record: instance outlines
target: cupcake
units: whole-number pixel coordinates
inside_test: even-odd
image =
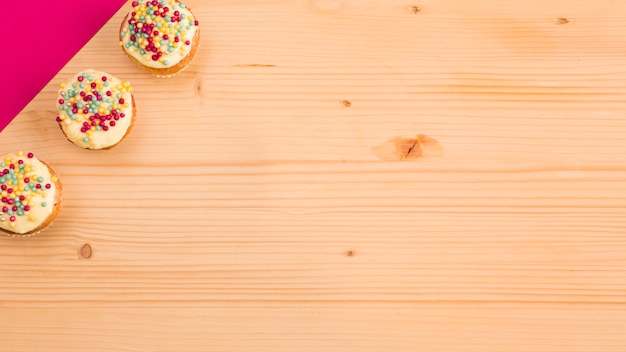
[[[67,82],[61,83],[57,103],[57,111],[58,115],[56,119],[67,139],[79,147],[89,149],[109,149],[121,142],[130,132],[133,126],[136,112],[135,103],[132,93],[132,88],[127,81],[122,81],[112,75],[102,72],[89,69],[74,76]]]
[[[133,9],[125,18],[121,25],[119,39],[124,52],[135,62],[148,71],[160,77],[169,77],[174,75],[186,68],[195,55],[199,45],[200,34],[197,21],[190,10],[183,2],[175,0],[138,0],[132,2]]]
[[[34,235],[49,226],[59,213],[61,206],[62,187],[57,175],[49,165],[37,158],[31,152],[25,155],[21,152],[4,155],[0,160],[0,231],[14,237]]]

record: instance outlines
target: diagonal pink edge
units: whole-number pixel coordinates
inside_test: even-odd
[[[4,129],[20,112],[64,66],[106,23],[124,4],[127,0],[83,1],[71,0],[23,0],[15,10],[26,13],[5,15],[0,23],[1,33],[7,34],[5,38],[11,38],[10,47],[5,47],[0,59],[0,132]]]

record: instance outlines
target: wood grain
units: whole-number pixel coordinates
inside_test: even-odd
[[[124,56],[115,39],[124,11],[120,11],[0,135],[0,150],[32,150],[55,167],[64,182],[64,209],[51,229],[30,239],[0,238],[0,351],[475,351],[624,351],[626,347],[626,157],[626,3],[615,1],[495,1],[426,0],[421,2],[336,0],[218,0],[189,2],[201,23],[203,42],[191,67],[167,81],[149,76]],[[58,82],[89,66],[131,81],[139,112],[134,130],[122,144],[110,151],[84,151],[65,141],[55,122],[54,103]],[[437,142],[442,152],[415,154],[426,145],[408,143],[419,134]]]

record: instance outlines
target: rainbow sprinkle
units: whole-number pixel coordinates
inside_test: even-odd
[[[60,113],[56,118],[56,122],[69,124],[78,123],[82,125],[80,131],[85,134],[83,141],[88,143],[95,131],[107,131],[116,125],[116,121],[126,116],[122,111],[131,103],[122,98],[123,94],[133,92],[129,82],[124,81],[116,85],[110,84],[111,77],[106,75],[95,77],[87,73],[83,73],[77,76],[76,80],[68,84],[64,83],[59,84],[61,89],[57,107]]]
[[[36,221],[35,217],[29,214],[31,207],[42,206],[47,205],[37,203],[35,197],[47,198],[46,192],[54,186],[51,184],[58,181],[54,175],[50,180],[46,180],[42,177],[37,175],[35,167],[28,160],[34,157],[33,153],[28,153],[25,158],[23,152],[17,152],[17,159],[9,156],[0,161],[0,223],[9,219],[11,226],[13,226],[19,217],[26,217],[31,221]]]
[[[133,10],[128,21],[128,27],[123,29],[120,34],[123,39],[129,32],[130,36],[128,43],[119,43],[129,50],[139,50],[140,54],[150,60],[161,63],[166,66],[170,64],[165,57],[178,51],[181,57],[185,55],[185,46],[190,46],[192,42],[183,39],[189,30],[198,26],[198,22],[191,14],[182,12],[187,7],[184,3],[172,0],[149,0],[145,1],[132,1]]]

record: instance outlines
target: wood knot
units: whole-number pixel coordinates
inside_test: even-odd
[[[355,251],[351,250],[349,250],[344,254],[348,257],[353,257],[355,255]]]
[[[343,100],[339,102],[345,107],[351,107],[352,103],[348,100]]]
[[[381,159],[387,161],[403,161],[414,160],[426,156],[443,156],[443,149],[437,140],[428,136],[421,134],[414,136],[403,136],[390,139],[379,145],[372,148],[372,152]]]
[[[202,95],[203,87],[203,82],[202,78],[198,77],[196,80],[195,85],[196,91],[198,95]]]
[[[411,5],[408,7],[408,11],[414,14],[421,12],[421,8],[415,5]]]
[[[82,258],[87,259],[91,258],[92,254],[92,247],[88,244],[84,244],[80,249],[80,255]]]
[[[569,19],[565,18],[557,18],[556,21],[557,24],[562,25],[569,23]]]

